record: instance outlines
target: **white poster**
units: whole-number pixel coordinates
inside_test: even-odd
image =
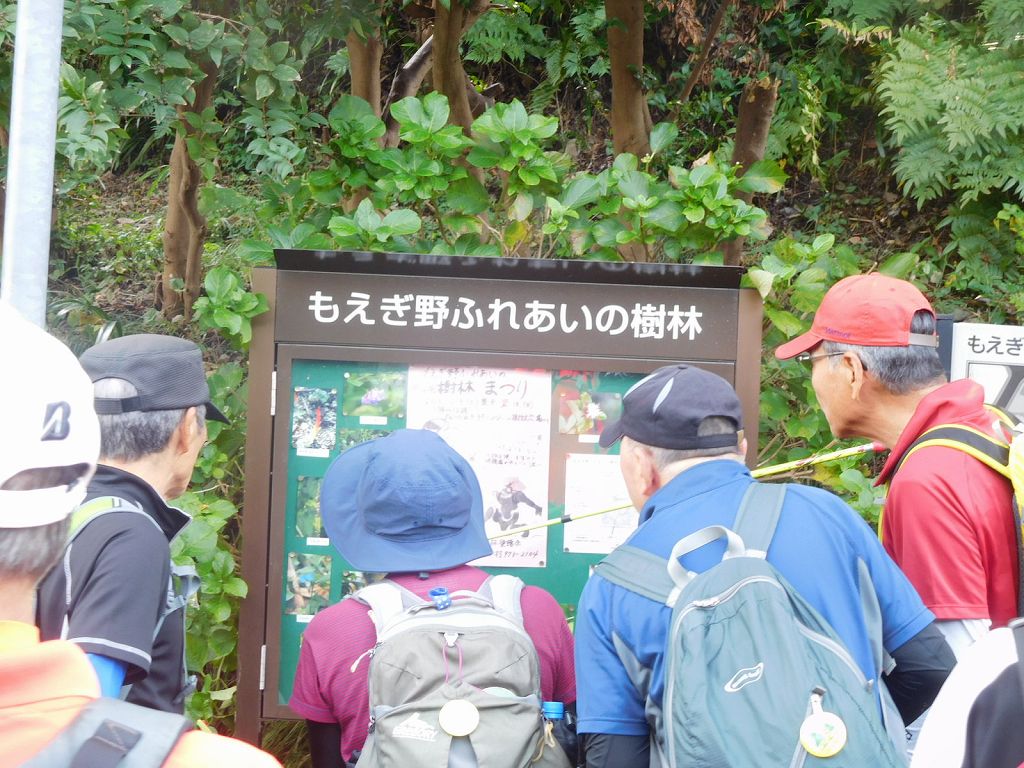
[[[955,323],[952,344],[951,379],[972,378],[984,387],[986,401],[1011,413],[1019,420],[1024,420],[1024,331],[1023,327],[965,323]]]
[[[637,527],[638,514],[631,503],[619,467],[619,456],[569,453],[566,459],[565,514],[573,517],[618,507],[624,507],[567,523],[564,527],[564,548],[566,552],[606,554],[625,541]]]
[[[433,429],[471,463],[481,484],[486,530],[489,537],[504,533],[512,534],[491,540],[494,554],[473,562],[477,565],[508,567],[545,567],[547,559],[547,529],[513,532],[546,521],[548,512],[548,467],[551,420],[551,372],[473,367],[409,366],[408,378],[407,427]]]

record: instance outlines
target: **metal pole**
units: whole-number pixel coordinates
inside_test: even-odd
[[[16,306],[26,318],[44,327],[51,224],[62,24],[63,0],[21,0],[17,7],[5,213],[3,237],[3,261],[0,276],[0,297]]]

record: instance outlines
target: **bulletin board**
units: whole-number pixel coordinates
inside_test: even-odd
[[[577,599],[594,564],[635,529],[638,514],[631,507],[575,522],[519,531],[551,519],[629,504],[618,468],[617,445],[605,451],[597,442],[604,425],[618,416],[625,391],[648,372],[671,362],[688,362],[718,373],[736,386],[743,401],[751,446],[756,444],[761,308],[755,293],[738,289],[740,269],[419,256],[415,255],[279,251],[277,270],[259,270],[253,283],[271,299],[272,310],[254,328],[243,528],[243,576],[251,586],[241,617],[237,732],[255,742],[265,720],[296,717],[287,707],[303,631],[318,610],[347,596],[365,583],[330,544],[318,513],[319,485],[330,463],[346,448],[400,428],[432,428],[471,462],[482,486],[486,529],[495,554],[476,563],[492,573],[511,573],[552,593],[572,620]]]

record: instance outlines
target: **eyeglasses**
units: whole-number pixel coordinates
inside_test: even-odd
[[[836,352],[813,355],[809,352],[802,352],[794,357],[795,360],[802,363],[809,363],[813,365],[814,361],[819,359],[842,355],[846,352]]]

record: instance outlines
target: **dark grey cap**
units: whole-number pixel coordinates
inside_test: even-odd
[[[118,378],[130,382],[139,394],[128,398],[95,398],[95,406],[97,414],[106,415],[137,411],[177,410],[205,404],[207,419],[228,423],[226,417],[211,402],[201,351],[198,346],[187,340],[169,336],[152,334],[139,334],[114,339],[91,347],[82,354],[79,361],[93,382],[107,378]]]
[[[702,369],[681,364],[658,369],[634,385],[623,398],[622,418],[605,426],[600,436],[600,446],[608,447],[624,436],[649,446],[681,450],[708,449],[738,445],[742,437],[742,408],[735,391],[725,379]],[[700,424],[708,417],[723,417],[735,424],[736,432],[727,434],[699,435]]]

